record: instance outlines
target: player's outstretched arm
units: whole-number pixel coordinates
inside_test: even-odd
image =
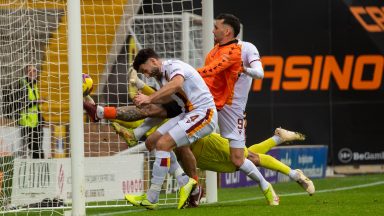
[[[165,85],[160,89],[154,93],[149,96],[144,95],[142,94],[138,94],[134,99],[134,101],[137,106],[141,106],[149,104],[164,104],[169,102],[172,101],[171,95],[181,90],[184,82],[184,77],[181,75],[176,75]]]

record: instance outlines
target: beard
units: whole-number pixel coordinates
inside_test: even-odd
[[[219,41],[214,35],[214,44],[217,44]]]
[[[151,77],[154,77],[159,80],[161,79],[161,73],[160,68],[154,67],[153,69],[152,67],[151,73]]]

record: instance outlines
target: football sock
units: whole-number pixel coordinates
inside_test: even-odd
[[[117,113],[116,107],[104,107],[104,118],[107,119],[116,119]]]
[[[292,169],[291,169],[288,175],[289,175],[290,178],[296,181],[300,180],[299,179],[299,175],[297,171]]]
[[[170,152],[162,151],[156,151],[155,155],[157,156],[153,165],[152,177],[151,182],[151,186],[147,193],[147,197],[149,202],[153,203],[157,203],[158,201],[159,196],[161,188],[167,173],[168,173],[170,166]]]
[[[273,157],[269,155],[263,154],[258,154],[258,155],[260,159],[260,166],[263,167],[280,172],[286,175],[289,175],[291,168],[286,165]]]
[[[96,115],[99,119],[103,119],[104,117],[104,107],[98,105],[96,111]]]
[[[283,141],[280,136],[275,135],[271,138],[275,141],[276,145],[282,144],[280,143],[283,143]]]
[[[250,160],[246,159],[245,159],[243,164],[241,165],[239,169],[243,172],[249,177],[253,180],[259,183],[262,190],[264,191],[268,188],[269,184],[265,179],[260,172],[256,167]]]
[[[111,121],[119,123],[122,126],[126,128],[127,128],[133,129],[138,127],[145,121],[143,120],[134,121],[130,122],[121,120],[117,119],[115,119]]]
[[[276,142],[272,137],[260,143],[256,144],[255,144],[249,147],[248,150],[252,152],[258,154],[256,153],[264,154],[270,150],[273,147],[277,145]]]
[[[188,183],[189,179],[190,178],[186,175],[184,171],[179,164],[176,157],[175,153],[173,151],[171,152],[170,153],[170,166],[169,173],[174,174],[174,175],[177,180],[179,187],[183,186]]]

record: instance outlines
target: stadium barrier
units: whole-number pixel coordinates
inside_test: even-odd
[[[44,199],[61,199],[67,204],[72,202],[71,185],[71,163],[70,158],[45,159],[23,159],[15,158],[13,162],[13,176],[12,187],[11,204],[15,206],[21,206],[40,202]],[[144,154],[134,154],[136,155],[105,157],[89,157],[85,158],[85,193],[87,202],[115,200],[122,199],[125,193],[141,193],[144,188]]]
[[[301,169],[304,173],[304,174],[310,178],[324,178],[327,166],[327,159],[328,147],[324,145],[312,145],[308,146],[283,146],[274,148],[267,153],[279,160],[293,169]],[[220,174],[220,186],[223,188],[242,187],[255,185],[256,183],[241,172],[238,171],[234,173],[224,173]],[[289,177],[281,173],[260,167],[260,171],[269,183],[283,182],[290,181]]]

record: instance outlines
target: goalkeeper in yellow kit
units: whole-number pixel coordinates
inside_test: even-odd
[[[258,144],[254,144],[248,148],[245,149],[244,156],[250,160],[256,165],[283,173],[299,183],[310,195],[314,194],[315,190],[314,186],[311,180],[306,177],[300,170],[294,170],[273,157],[265,154],[267,152],[276,145],[286,142],[297,140],[303,140],[306,138],[302,134],[286,130],[282,128],[277,128],[275,131],[274,136]],[[219,172],[230,173],[237,171],[237,169],[230,160],[229,145],[229,141],[216,133],[211,134],[198,140],[190,146],[190,147],[197,162],[197,167],[201,169]],[[114,122],[112,124],[118,134],[127,139],[127,134],[130,134],[128,139],[131,139],[133,135],[124,127],[123,127],[118,123]],[[275,141],[275,137],[279,138],[278,142]]]

